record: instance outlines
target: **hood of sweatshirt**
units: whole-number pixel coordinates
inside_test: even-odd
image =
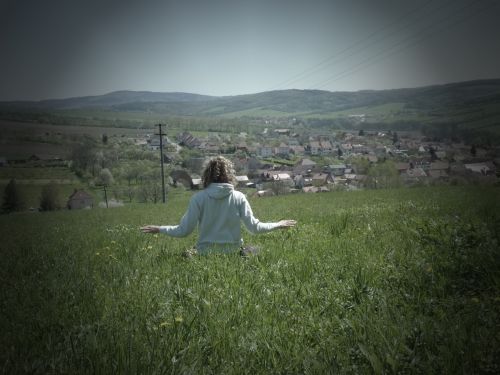
[[[219,199],[223,199],[230,195],[233,192],[234,188],[232,184],[226,183],[212,183],[205,189],[210,198]]]

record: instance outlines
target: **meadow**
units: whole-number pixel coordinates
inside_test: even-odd
[[[0,298],[0,369],[4,373],[270,374],[374,374],[457,374],[498,373],[500,369],[500,203],[498,187],[481,188],[468,186],[303,194],[250,199],[255,215],[264,222],[287,218],[299,220],[296,228],[255,236],[245,233],[244,241],[262,248],[258,255],[242,259],[238,254],[182,257],[181,253],[195,242],[196,233],[184,239],[142,234],[138,228],[145,224],[177,224],[187,205],[190,194],[173,195],[165,204],[133,204],[113,209],[10,214],[0,216],[0,281],[2,286]]]

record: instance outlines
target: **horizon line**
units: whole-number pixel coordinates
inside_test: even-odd
[[[336,91],[315,89],[306,89],[294,88],[271,90],[240,94],[226,95],[216,95],[206,94],[184,91],[159,91],[143,90],[121,89],[114,90],[101,94],[93,94],[77,96],[62,97],[56,98],[56,97],[41,99],[16,99],[0,100],[0,103],[38,103],[50,101],[62,101],[67,100],[100,97],[122,92],[127,92],[159,94],[184,94],[191,95],[214,98],[226,98],[242,96],[257,95],[265,93],[288,91],[301,91],[339,93],[351,93],[371,91],[388,91],[399,90],[416,89],[452,85],[466,83],[492,81],[500,80],[500,77],[492,77],[490,78],[482,78],[460,81],[456,81],[423,85],[419,86],[376,89],[366,88],[368,89],[348,90],[340,90]]]

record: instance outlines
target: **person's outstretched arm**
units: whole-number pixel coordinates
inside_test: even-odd
[[[196,227],[198,222],[200,211],[199,207],[197,203],[194,199],[191,199],[187,211],[183,216],[181,220],[179,225],[169,225],[165,226],[149,225],[144,226],[140,228],[143,233],[163,233],[173,237],[184,237],[190,234]]]
[[[261,222],[256,218],[254,216],[250,205],[248,201],[244,198],[243,204],[241,205],[240,212],[240,216],[244,224],[248,231],[254,234],[259,233],[263,233],[271,231],[277,229],[285,229],[293,227],[297,224],[295,220],[282,220],[278,222],[265,223]]]
[[[277,223],[279,229],[287,229],[295,226],[297,222],[295,221],[297,220],[282,220]]]

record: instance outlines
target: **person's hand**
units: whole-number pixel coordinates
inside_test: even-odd
[[[160,229],[160,227],[159,226],[151,225],[147,225],[145,226],[140,228],[140,230],[144,233],[159,233]]]
[[[278,228],[285,229],[290,228],[295,226],[297,222],[295,221],[297,220],[282,220],[278,222]]]

